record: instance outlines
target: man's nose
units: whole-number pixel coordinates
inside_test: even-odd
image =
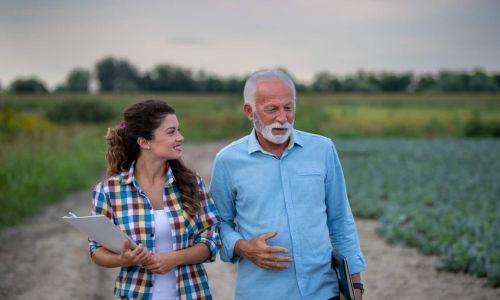
[[[284,109],[280,109],[278,112],[277,116],[276,117],[276,121],[277,121],[282,124],[287,122],[288,121],[287,119],[287,115],[285,110]]]

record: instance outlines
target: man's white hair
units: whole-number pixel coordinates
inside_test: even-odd
[[[279,69],[267,69],[254,72],[246,81],[244,88],[244,103],[250,105],[255,110],[255,96],[257,83],[261,81],[268,80],[278,79],[283,81],[288,84],[292,92],[293,98],[295,102],[296,92],[295,85],[290,76],[283,71]]]

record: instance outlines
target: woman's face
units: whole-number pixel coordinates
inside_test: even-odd
[[[154,136],[150,143],[152,153],[161,158],[168,160],[172,160],[179,159],[182,154],[182,145],[184,138],[181,134],[179,130],[179,125],[178,120],[175,114],[168,114],[162,121],[160,126],[154,131]]]

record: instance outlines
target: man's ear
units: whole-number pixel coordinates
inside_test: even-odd
[[[247,103],[245,103],[243,107],[243,109],[245,113],[246,114],[248,119],[251,121],[253,121],[253,110],[251,105]]]

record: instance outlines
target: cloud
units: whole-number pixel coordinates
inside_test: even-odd
[[[168,43],[170,44],[181,45],[192,45],[196,46],[197,45],[202,45],[207,43],[202,39],[194,36],[176,36],[178,37],[173,37],[168,39]]]

